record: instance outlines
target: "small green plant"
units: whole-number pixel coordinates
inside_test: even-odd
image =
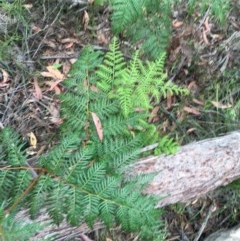
[[[184,1],[180,0],[108,0],[113,9],[112,18],[112,28],[114,33],[117,34],[121,33],[125,36],[130,37],[136,43],[140,43],[145,54],[149,54],[154,59],[158,59],[160,53],[164,51],[168,45],[171,32],[171,18],[172,10],[175,6]],[[188,0],[187,3],[188,13],[192,14],[196,9],[203,14],[209,9],[212,14],[219,20],[221,24],[225,23],[226,16],[230,9],[230,0],[214,0],[210,2],[206,0],[196,1],[198,0]]]
[[[147,122],[151,105],[149,98],[156,101],[165,96],[167,92],[185,94],[187,91],[165,80],[166,76],[163,71],[164,54],[155,62],[150,62],[145,65],[141,62],[137,54],[129,64],[124,59],[119,49],[117,40],[114,39],[103,61],[102,53],[93,51],[90,47],[83,50],[78,61],[74,64],[69,77],[65,82],[65,86],[69,90],[60,97],[62,102],[61,113],[64,120],[61,126],[61,135],[59,144],[47,153],[39,158],[35,166],[30,167],[18,136],[6,127],[0,132],[0,194],[0,202],[6,202],[4,216],[16,211],[21,207],[28,208],[33,219],[42,208],[46,209],[53,222],[59,225],[65,218],[72,225],[77,225],[82,222],[86,222],[91,227],[97,218],[102,220],[108,228],[120,223],[122,229],[131,232],[137,232],[143,240],[163,240],[160,217],[162,211],[154,208],[159,198],[153,196],[143,195],[142,191],[153,177],[153,175],[143,175],[133,176],[129,175],[128,164],[132,163],[140,157],[140,149],[154,138],[158,136],[155,127]],[[3,228],[3,224],[0,229],[0,236]],[[166,145],[171,143],[164,141]]]
[[[40,223],[36,222],[34,223],[24,224],[20,221],[16,221],[14,217],[14,215],[10,214],[5,215],[2,207],[0,210],[0,225],[1,229],[0,234],[0,240],[9,241],[15,240],[24,241],[28,240],[36,233],[40,231],[43,227]]]
[[[11,57],[15,58],[17,56],[10,56],[17,50],[13,51],[13,44],[14,46],[18,42],[23,38],[27,36],[24,35],[27,33],[28,26],[29,26],[27,18],[27,12],[25,8],[24,7],[24,1],[22,0],[18,0],[12,1],[2,0],[0,3],[0,59],[7,60],[11,59]],[[19,30],[21,29],[22,31]]]

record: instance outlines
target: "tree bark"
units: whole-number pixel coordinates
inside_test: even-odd
[[[134,166],[133,173],[145,173],[156,172],[157,174],[154,179],[145,191],[145,193],[157,195],[162,197],[158,204],[159,207],[179,202],[185,203],[202,196],[218,187],[227,185],[234,180],[240,178],[240,131],[236,131],[227,135],[192,143],[181,147],[177,153],[173,155],[156,157],[152,156],[137,162]]]

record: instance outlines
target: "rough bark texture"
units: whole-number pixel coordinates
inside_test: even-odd
[[[188,202],[205,194],[217,188],[217,187],[226,185],[239,177],[240,177],[240,131],[236,131],[224,136],[192,143],[182,147],[180,149],[176,154],[168,156],[150,157],[136,163],[134,172],[156,172],[158,173],[152,182],[146,190],[146,193],[150,193],[164,197],[159,203],[158,206],[162,206],[179,202]]]
[[[151,156],[143,159],[134,164],[132,174],[139,173],[144,173],[157,172],[156,176],[145,192],[151,194],[156,194],[162,197],[167,196],[158,203],[158,207],[179,202],[188,202],[201,196],[219,187],[229,183],[240,176],[240,131],[237,131],[224,136],[193,143],[183,146],[175,155],[157,157]],[[90,230],[84,223],[78,227],[71,227],[65,222],[59,227],[50,224],[47,229],[42,230],[38,235],[34,237],[34,240],[48,236],[50,234],[57,234],[56,241],[69,240],[83,233],[89,232]],[[49,217],[43,209],[37,220],[43,223],[50,221]],[[27,217],[27,211],[19,212],[19,219],[30,221]],[[96,223],[93,229],[100,229],[104,226],[100,223]]]

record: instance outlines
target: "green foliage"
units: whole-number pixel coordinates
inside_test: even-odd
[[[171,15],[173,7],[184,1],[182,0],[108,0],[113,9],[112,18],[112,28],[115,34],[121,33],[132,39],[136,43],[141,43],[144,53],[149,54],[152,58],[157,59],[162,51],[165,50],[168,45],[171,32]],[[209,7],[211,13],[219,20],[221,24],[225,23],[226,16],[230,8],[230,0],[214,0],[210,2],[207,0],[196,1],[198,0],[188,0],[187,3],[188,13],[191,14],[197,9],[199,9],[203,15]]]
[[[148,110],[152,108],[151,102],[154,100],[157,104],[162,97],[166,97],[167,93],[174,94],[186,94],[187,90],[179,87],[171,82],[166,80],[167,76],[164,72],[165,52],[160,53],[158,58],[156,61],[143,63],[139,58],[138,51],[133,57],[129,64],[127,65],[121,52],[120,52],[117,39],[113,39],[113,41],[110,45],[110,50],[106,55],[103,62],[99,67],[97,74],[100,78],[98,85],[100,89],[107,93],[109,98],[118,99],[119,100],[123,115],[126,117],[135,112],[137,109],[142,110]],[[153,98],[149,98],[150,95]]]
[[[102,53],[93,51],[90,47],[83,50],[79,59],[73,66],[69,78],[64,82],[68,91],[60,96],[62,102],[61,113],[64,121],[61,127],[61,135],[58,145],[38,159],[35,167],[29,168],[20,138],[7,128],[1,129],[0,162],[0,184],[1,202],[6,202],[5,216],[21,207],[29,208],[32,219],[36,217],[42,208],[46,209],[53,222],[59,225],[65,219],[72,225],[77,225],[84,221],[91,227],[97,219],[103,221],[108,228],[119,223],[124,230],[131,232],[137,232],[145,240],[162,240],[160,216],[161,210],[155,208],[157,198],[153,196],[142,195],[142,191],[153,176],[149,175],[129,176],[128,164],[132,163],[140,157],[140,149],[146,144],[159,138],[155,127],[147,122],[148,114],[151,104],[149,98],[158,102],[167,92],[176,94],[187,92],[183,89],[166,81],[166,76],[163,71],[164,59],[164,54],[155,62],[142,63],[136,53],[130,64],[126,62],[119,50],[117,40],[114,39],[103,61]],[[172,141],[167,141],[163,138],[165,144],[170,146],[162,150],[174,149]],[[99,118],[100,127],[94,122],[93,113]],[[103,130],[103,138],[98,134]],[[37,177],[33,175],[33,171],[37,172]]]
[[[117,34],[123,32],[134,40],[135,43],[141,41],[144,52],[150,54],[154,59],[158,58],[160,53],[165,49],[168,43],[170,34],[170,27],[171,23],[170,18],[171,10],[169,1],[165,0],[161,1],[157,0],[109,0],[111,6],[113,10],[112,17],[112,25],[113,31]]]
[[[1,226],[0,233],[0,240],[9,241],[15,240],[24,241],[29,240],[30,237],[35,234],[43,228],[43,226],[39,223],[35,222],[35,223],[28,224],[24,224],[20,221],[15,221],[14,216],[9,214],[5,216],[3,208],[2,206],[0,209],[0,228]]]
[[[177,143],[173,138],[169,138],[168,136],[165,136],[160,139],[158,147],[154,150],[154,154],[157,155],[159,155],[165,153],[169,155],[170,154],[172,154],[176,152],[178,148],[178,144]]]

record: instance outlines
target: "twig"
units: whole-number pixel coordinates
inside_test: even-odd
[[[215,209],[215,205],[213,204],[212,204],[209,209],[207,215],[204,220],[199,231],[198,232],[197,236],[195,237],[193,241],[198,241],[200,238],[206,226],[211,215]]]
[[[141,153],[155,149],[158,145],[158,143],[153,143],[155,144],[152,144],[141,149],[140,152]]]
[[[209,7],[206,12],[198,27],[197,26],[196,32],[199,30],[204,23],[209,13],[210,9],[210,7]]]
[[[46,33],[43,38],[38,47],[34,53],[32,58],[34,58],[38,52],[40,48],[42,45],[44,38],[45,40],[51,28],[49,27],[53,26],[53,25],[57,20],[63,8],[63,6],[62,6],[56,16],[52,23],[50,24],[48,29]]]

